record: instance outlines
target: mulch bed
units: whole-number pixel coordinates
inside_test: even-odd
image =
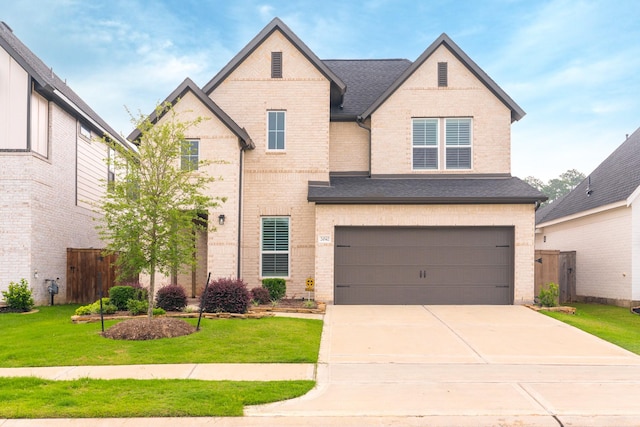
[[[118,323],[106,330],[102,335],[108,338],[122,340],[146,340],[177,337],[191,334],[195,332],[196,328],[192,325],[180,319],[168,317],[157,317],[152,319],[144,318],[134,318]]]

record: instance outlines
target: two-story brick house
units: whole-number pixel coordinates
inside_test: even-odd
[[[209,188],[213,195],[229,197],[226,203],[208,217],[218,230],[200,238],[201,269],[198,278],[210,271],[214,277],[224,276],[241,277],[253,288],[265,277],[286,277],[288,296],[303,297],[307,277],[315,280],[315,299],[344,304],[509,304],[533,301],[534,216],[537,203],[546,197],[510,173],[510,125],[526,113],[445,34],[436,39],[417,60],[321,60],[277,17],[270,23],[215,76],[201,89],[188,79],[166,98],[188,117],[209,117],[188,135],[201,158],[226,161],[199,172],[224,177]],[[135,140],[139,133],[133,132],[129,138]]]
[[[95,230],[95,204],[104,192],[104,181],[114,178],[114,171],[108,166],[108,158],[114,153],[98,138],[105,136],[122,144],[129,145],[61,79],[15,36],[13,32],[4,22],[0,22],[0,290],[6,290],[10,282],[26,278],[32,288],[36,304],[46,304],[49,300],[46,280],[59,278],[60,289],[56,302],[64,301],[66,294],[68,248],[99,248],[103,246]]]

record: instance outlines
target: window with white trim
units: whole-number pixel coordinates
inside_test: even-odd
[[[289,230],[289,217],[263,217],[261,220],[261,277],[289,277],[289,249],[290,245]]]
[[[183,142],[181,150],[181,169],[191,171],[198,170],[199,160],[199,140],[187,140]]]
[[[418,119],[413,119],[413,159],[412,161],[414,170],[438,170],[438,143],[439,139],[438,134],[438,119],[431,119],[422,118]]]
[[[445,121],[445,147],[446,169],[471,169],[471,118],[447,118]]]
[[[89,127],[82,123],[79,123],[79,132],[81,136],[87,139],[91,140],[91,132],[89,128]]]
[[[268,111],[268,143],[267,150],[285,150],[285,111]]]
[[[416,171],[423,170],[468,170],[472,168],[472,118],[413,118],[412,123],[412,169]],[[440,129],[445,129],[441,136]]]

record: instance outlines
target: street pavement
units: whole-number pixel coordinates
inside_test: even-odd
[[[222,365],[218,364],[178,365],[145,365],[133,367],[88,367],[0,369],[0,375],[34,375],[58,379],[85,377],[110,378],[123,377],[144,378],[252,379],[303,379],[317,377],[317,387],[306,395],[289,401],[245,408],[245,418],[172,418],[73,420],[0,420],[0,427],[117,426],[320,426],[509,426],[552,427],[640,426],[640,357],[609,343],[522,306],[327,306],[318,365]]]

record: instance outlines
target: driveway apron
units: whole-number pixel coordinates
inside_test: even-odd
[[[318,368],[318,387],[305,396],[290,401],[246,408],[246,414],[252,416],[308,416],[343,417],[353,416],[398,417],[455,417],[462,424],[471,425],[485,418],[505,424],[532,425],[640,425],[640,357],[621,348],[522,306],[328,306]]]

